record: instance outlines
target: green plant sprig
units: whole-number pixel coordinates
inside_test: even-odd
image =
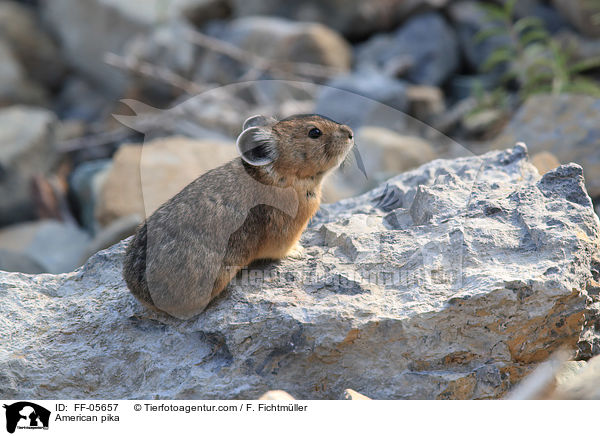
[[[485,11],[489,27],[480,31],[473,39],[479,43],[496,36],[505,36],[507,42],[493,51],[485,61],[481,68],[483,72],[489,72],[501,66],[507,70],[503,73],[501,86],[505,88],[508,82],[515,81],[518,87],[520,100],[524,100],[532,94],[543,93],[561,94],[566,92],[586,94],[600,97],[600,83],[582,74],[600,67],[600,57],[588,59],[575,63],[572,50],[560,46],[550,35],[538,17],[525,17],[514,20],[514,10],[517,0],[507,0],[504,5],[480,4],[481,8]]]

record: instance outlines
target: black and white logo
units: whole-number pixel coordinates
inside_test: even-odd
[[[10,433],[14,433],[16,429],[48,429],[50,416],[51,412],[45,408],[34,403],[23,401],[3,406],[6,410],[6,430]]]

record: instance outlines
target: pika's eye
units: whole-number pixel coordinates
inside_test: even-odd
[[[309,131],[308,136],[311,138],[315,139],[321,136],[322,134],[322,132],[317,128],[313,128]]]

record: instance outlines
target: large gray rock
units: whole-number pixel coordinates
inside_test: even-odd
[[[430,123],[434,118],[441,115],[446,109],[446,105],[444,99],[444,93],[440,88],[432,86],[422,85],[413,85],[408,87],[407,91],[408,107],[409,114],[419,120]]]
[[[363,38],[375,32],[389,30],[403,21],[413,12],[444,7],[448,1],[444,0],[373,0],[366,2],[359,0],[312,0],[297,2],[284,2],[277,0],[232,0],[233,11],[236,16],[261,15],[273,15],[301,21],[310,21],[323,23],[350,38]]]
[[[561,49],[566,51],[570,54],[572,62],[579,62],[587,59],[600,57],[600,39],[598,38],[585,37],[574,31],[566,29],[559,32],[554,38],[559,42]]]
[[[102,85],[108,90],[117,93],[122,93],[128,83],[128,76],[115,68],[105,63],[104,58],[107,52],[122,54],[127,43],[138,35],[150,34],[155,28],[172,20],[176,21],[188,17],[198,18],[204,15],[209,19],[213,14],[212,8],[219,7],[216,0],[177,0],[166,3],[162,0],[82,0],[74,2],[70,0],[55,0],[41,3],[44,18],[58,36],[67,61],[78,70]]]
[[[365,125],[375,125],[382,126],[395,125],[399,122],[404,122],[404,112],[408,109],[407,88],[406,83],[372,70],[365,70],[338,77],[328,82],[326,86],[320,87],[316,102],[315,112],[326,116],[355,128]]]
[[[600,126],[599,122],[600,106],[600,99],[582,95],[560,94],[562,95],[536,95],[531,97],[524,103],[504,130],[491,144],[491,148],[497,148],[504,144],[518,140],[526,142],[532,154],[544,151],[554,154],[561,163],[575,162],[583,166],[587,189],[592,198],[600,197]]]
[[[395,72],[398,64],[407,64],[406,70],[400,73],[413,83],[427,85],[441,85],[456,71],[459,65],[459,55],[457,38],[454,31],[440,14],[431,12],[412,17],[393,33],[376,35],[357,48],[356,58],[359,68],[374,66],[383,71],[390,71]]]
[[[288,69],[284,64],[290,62],[314,64],[330,68],[341,73],[349,71],[352,60],[352,53],[350,45],[336,32],[319,23],[298,22],[272,17],[246,17],[231,21],[221,29],[215,32],[214,36],[244,50],[248,54],[263,57],[279,65],[284,71]],[[230,83],[238,79],[250,68],[248,64],[240,63],[219,53],[209,52],[201,60],[197,75],[207,82]]]
[[[46,94],[42,87],[35,83],[29,80],[23,67],[11,49],[5,42],[0,39],[0,106],[8,106],[14,104],[41,104],[45,102]]]
[[[0,326],[3,337],[0,356],[0,396],[17,398],[167,398],[190,399],[256,398],[269,389],[283,389],[297,399],[339,398],[348,385],[370,398],[498,398],[535,365],[559,347],[577,347],[579,359],[598,353],[598,302],[585,290],[597,272],[600,225],[584,187],[581,168],[575,164],[563,165],[542,178],[527,160],[525,148],[517,145],[514,149],[450,161],[437,160],[394,178],[370,193],[323,208],[303,236],[304,255],[276,262],[259,264],[241,272],[222,295],[204,313],[186,322],[148,312],[129,294],[120,275],[126,241],[96,255],[82,268],[70,274],[37,276],[3,273],[0,277]]]
[[[55,148],[55,131],[57,123],[56,118],[50,111],[37,108],[21,106],[14,106],[0,111],[0,226],[10,223],[34,218],[34,210],[31,195],[31,180],[34,175],[49,175],[58,159],[58,154]]]
[[[600,12],[597,2],[585,0],[552,0],[552,3],[560,12],[577,30],[590,37],[600,37],[600,26],[598,19]]]
[[[190,41],[189,33],[194,29],[192,25],[182,20],[174,20],[155,27],[151,32],[140,33],[127,42],[124,48],[124,52],[128,58],[165,68],[184,77],[191,78],[201,55],[201,48],[196,46]],[[155,89],[166,84],[160,80],[155,80],[153,84]],[[147,77],[142,80],[153,80]]]
[[[44,268],[37,262],[26,254],[21,252],[17,252],[0,248],[0,271],[22,272],[32,274],[37,274],[45,272]]]
[[[104,119],[114,110],[115,100],[105,93],[101,88],[83,79],[79,76],[71,76],[63,82],[60,92],[53,100],[53,109],[61,119],[80,120],[88,122],[93,122],[99,119]]]
[[[69,272],[81,265],[83,256],[86,252],[90,238],[88,234],[73,224],[49,219],[45,220],[22,223],[6,227],[0,230],[0,250],[11,255],[6,257],[7,263],[1,263],[4,258],[0,257],[0,270],[6,270],[24,272],[42,272],[40,271],[31,271],[32,265],[38,265],[43,272],[56,273]],[[23,259],[22,263],[15,262],[18,258]]]
[[[76,205],[79,220],[84,228],[90,233],[94,234],[99,231],[100,227],[99,223],[95,220],[95,211],[99,205],[102,187],[107,175],[111,168],[112,164],[112,159],[99,159],[96,160],[84,162],[76,167],[69,176],[69,188]]]
[[[476,71],[481,71],[481,68],[490,55],[499,48],[512,44],[508,35],[496,35],[481,41],[477,41],[476,36],[482,30],[491,27],[490,19],[483,8],[481,7],[479,2],[467,0],[465,1],[453,2],[448,8],[448,14],[456,30],[461,50],[470,67]]]
[[[544,28],[552,34],[553,34],[569,26],[565,17],[549,2],[545,2],[537,0],[521,0],[515,3],[514,10],[515,18],[534,17],[538,18],[542,21]]]
[[[50,87],[58,86],[65,71],[65,65],[56,44],[44,30],[32,9],[13,1],[0,2],[0,38],[7,42],[25,70],[30,79]]]
[[[24,73],[20,64],[8,46],[2,41],[0,41],[0,105],[3,105],[15,99],[15,90],[19,90],[24,80]]]

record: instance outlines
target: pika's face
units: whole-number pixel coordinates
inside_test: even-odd
[[[306,178],[318,176],[336,167],[340,164],[354,144],[353,133],[349,127],[318,115],[310,114],[292,116],[278,122],[264,117],[253,117],[247,120],[244,125],[244,130],[238,139],[238,147],[244,160],[254,165],[263,165],[272,164],[273,170],[282,175],[291,175],[301,178]]]

